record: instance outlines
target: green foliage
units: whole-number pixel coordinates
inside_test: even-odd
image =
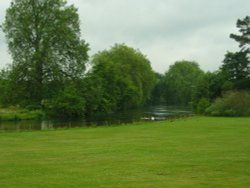
[[[199,78],[203,73],[203,72],[199,67],[199,66],[196,62],[184,61],[179,61],[174,64],[174,65],[170,66],[169,70],[166,73],[163,79],[163,86],[165,90],[164,93],[164,97],[167,104],[182,105],[187,105],[191,102],[193,89],[196,87],[197,78]]]
[[[237,81],[241,80],[246,79],[250,76],[250,63],[248,55],[248,51],[242,51],[238,52],[234,52],[236,53],[228,52],[225,56],[225,58],[223,62],[223,66],[221,68],[228,80],[233,81]]]
[[[233,34],[229,36],[239,43],[240,52],[227,52],[220,71],[204,74],[196,62],[185,61],[179,61],[172,65],[166,73],[162,75],[153,72],[149,60],[139,51],[122,44],[113,46],[110,50],[105,50],[94,55],[91,61],[92,68],[85,76],[85,64],[88,59],[88,44],[81,37],[79,16],[77,10],[73,5],[68,6],[66,0],[48,0],[44,1],[32,0],[12,0],[11,5],[7,10],[5,20],[1,27],[5,33],[11,55],[14,63],[0,73],[0,104],[5,106],[17,104],[30,110],[28,114],[43,106],[49,116],[71,118],[75,117],[90,116],[94,113],[107,113],[121,111],[142,106],[149,103],[154,104],[164,103],[174,105],[187,105],[191,103],[195,112],[203,114],[208,106],[218,97],[225,94],[222,98],[218,99],[209,107],[207,112],[213,115],[242,116],[249,115],[249,92],[226,92],[234,89],[239,90],[250,89],[250,20],[249,16],[237,21],[240,35]],[[23,114],[15,117],[22,119],[27,117]],[[40,111],[33,112],[39,116]],[[14,117],[7,114],[6,116]]]
[[[208,99],[206,98],[201,98],[198,102],[196,109],[196,112],[199,114],[205,114],[206,110],[210,105],[210,103]]]
[[[85,108],[85,101],[84,99],[73,86],[67,86],[65,89],[60,92],[53,98],[52,99],[43,101],[43,105],[45,109],[45,110],[49,116],[57,118],[62,118],[66,119],[83,117],[84,116]]]
[[[242,19],[238,19],[237,21],[237,25],[236,23],[237,28],[239,28],[239,33],[240,31],[241,35],[231,34],[230,37],[231,38],[238,42],[239,43],[239,47],[243,50],[241,51],[249,51],[250,39],[250,17],[248,16],[245,17],[245,18],[241,20]]]
[[[201,113],[203,114],[206,107],[207,106],[203,104],[210,103],[213,101],[218,97],[225,91],[229,91],[228,90],[230,87],[231,89],[229,81],[226,87],[225,82],[226,84],[223,73],[218,71],[213,73],[208,72],[202,75],[198,78],[197,77],[197,82],[192,93],[192,106],[193,110],[197,113]],[[200,104],[198,103],[203,102]],[[207,102],[204,101],[206,100]],[[200,107],[203,106],[202,108]]]
[[[48,0],[44,1],[32,0],[12,0],[11,5],[7,10],[4,22],[2,28],[5,33],[9,48],[13,61],[9,76],[9,88],[18,92],[11,99],[13,103],[29,105],[31,104],[40,105],[42,100],[52,97],[58,90],[62,89],[66,80],[73,80],[82,78],[85,68],[85,63],[88,58],[87,52],[89,47],[80,37],[80,24],[77,9],[73,6],[67,6],[65,0]]]
[[[9,103],[8,98],[10,97],[7,97],[11,94],[8,91],[8,85],[9,81],[8,78],[8,74],[6,70],[1,70],[0,73],[0,92],[1,90],[0,95],[0,103],[1,105],[5,105]]]
[[[224,59],[223,64],[221,68],[227,80],[232,82],[235,89],[250,89],[250,58],[249,60],[250,54],[250,17],[246,16],[245,18],[241,20],[239,19],[237,22],[237,26],[239,29],[240,35],[232,34],[229,36],[234,40],[239,43],[240,51],[238,52],[227,52]]]
[[[152,92],[152,95],[150,100],[150,104],[155,105],[165,104],[166,102],[166,101],[164,97],[165,88],[164,83],[164,75],[157,73],[155,73],[156,77],[156,84]]]
[[[85,94],[87,102],[87,107],[88,111],[112,112],[134,108],[140,106],[144,104],[150,99],[151,93],[155,83],[155,77],[154,73],[151,68],[149,60],[140,52],[123,44],[117,44],[109,50],[105,50],[94,55],[92,62],[92,69],[85,79],[86,83],[86,89]],[[93,101],[88,99],[89,95]],[[94,103],[92,106],[92,102]]]
[[[31,110],[25,109],[18,107],[10,107],[8,108],[0,108],[0,121],[10,121],[27,120],[31,120],[38,119],[36,120],[42,119],[45,115],[43,111],[41,110]]]
[[[226,80],[222,85],[221,88],[223,93],[230,91],[234,89],[234,83],[230,81]]]
[[[203,109],[204,110],[201,104],[200,105],[201,101],[207,100],[208,101],[210,100],[209,91],[209,78],[210,74],[208,73],[206,73],[198,78],[197,81],[196,85],[193,90],[192,93],[192,106],[193,110],[197,113],[203,113]],[[201,102],[203,103],[205,102]]]
[[[207,114],[215,116],[250,116],[250,92],[242,91],[230,91],[223,95],[223,97],[216,99],[216,101],[206,110]]]

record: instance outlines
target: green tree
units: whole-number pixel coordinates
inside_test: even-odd
[[[167,103],[167,104],[176,105],[186,105],[190,103],[192,98],[192,92],[196,85],[197,80],[203,73],[203,72],[199,67],[199,66],[196,62],[184,61],[179,61],[174,64],[174,65],[170,66],[169,70],[165,73],[164,82],[164,89],[165,87],[164,97]]]
[[[13,0],[10,7],[7,10],[4,24],[3,22],[2,28],[5,33],[8,44],[9,50],[13,59],[12,72],[11,70],[10,78],[13,84],[12,87],[15,87],[20,90],[19,102],[26,99],[26,103],[38,104],[39,105],[43,99],[49,98],[57,93],[63,86],[66,80],[74,80],[82,77],[85,69],[85,63],[88,58],[87,52],[88,50],[88,45],[81,37],[79,22],[79,18],[77,10],[73,5],[68,6],[66,0]]]
[[[165,104],[166,102],[164,96],[164,75],[163,75],[159,73],[155,73],[156,77],[156,84],[152,92],[151,101],[150,99],[150,104],[154,105]]]
[[[0,71],[0,92],[1,90],[0,95],[0,105],[5,105],[9,103],[9,101],[10,97],[8,97],[12,94],[9,91],[9,86],[8,88],[9,83],[8,76],[8,70],[4,70],[4,69]]]
[[[200,104],[202,103],[203,105],[204,101],[210,101],[209,90],[209,79],[210,73],[206,73],[198,78],[195,86],[192,92],[192,106],[193,110],[197,113],[203,113],[204,111],[204,109],[201,109],[201,108]]]
[[[224,59],[221,69],[225,75],[227,80],[232,82],[235,88],[238,89],[250,89],[250,36],[250,17],[246,16],[245,18],[241,20],[239,19],[237,22],[237,28],[239,28],[240,35],[232,34],[231,33],[230,38],[234,39],[235,41],[239,43],[240,51],[238,52],[227,52]]]
[[[80,92],[77,88],[74,83],[67,83],[67,84],[64,89],[64,90],[59,91],[56,96],[49,100],[45,100],[43,101],[43,105],[48,116],[54,117],[55,118],[59,118],[70,119],[75,118],[84,117],[85,109],[85,101]]]
[[[249,53],[250,47],[250,17],[248,16],[247,16],[243,19],[238,19],[236,25],[238,29],[239,27],[239,31],[241,34],[242,35],[230,34],[230,38],[231,38],[238,42],[240,47],[242,51],[248,51]]]
[[[92,62],[92,70],[88,75],[86,79],[87,85],[85,95],[91,96],[95,96],[94,109],[92,107],[91,100],[89,103],[87,100],[88,111],[111,112],[129,109],[137,107],[143,105],[150,99],[151,93],[155,83],[155,77],[154,73],[151,68],[149,60],[140,52],[123,44],[117,44],[109,50],[105,50],[94,55]]]
[[[236,53],[228,52],[225,56],[225,60],[224,58],[222,69],[224,72],[228,80],[232,81],[236,81],[248,78],[250,75],[250,62],[248,56],[247,58],[248,52],[246,51],[241,51],[239,52],[234,52]]]
[[[223,90],[227,90],[226,85],[228,85],[224,83],[226,83],[223,75],[221,71],[217,71],[212,73],[208,72],[200,76],[197,80],[196,85],[192,93],[192,104],[193,110],[197,113],[204,113],[206,109],[212,101],[213,102],[218,96],[219,98],[222,94]]]

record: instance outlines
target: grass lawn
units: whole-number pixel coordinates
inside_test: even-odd
[[[59,130],[39,132],[0,133],[0,188],[6,188],[10,187],[17,188],[21,187],[28,188],[32,187],[51,188],[63,187],[90,188],[167,188],[178,187],[191,188],[195,187],[232,188],[250,187],[250,118],[225,118],[203,117],[194,117],[174,121],[143,123],[121,126]]]

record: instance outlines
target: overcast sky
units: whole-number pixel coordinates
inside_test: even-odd
[[[199,63],[202,69],[208,71],[213,71],[218,69],[224,57],[225,51],[234,51],[238,49],[237,43],[228,37],[230,33],[237,33],[236,22],[238,18],[243,18],[250,14],[250,0],[68,0],[68,4],[74,4],[79,10],[82,32],[82,36],[90,45],[91,49],[89,53],[91,55],[101,50],[108,49],[116,43],[124,43],[131,47],[138,49],[149,59],[154,70],[161,73],[165,72],[171,64],[179,60],[193,60]],[[11,59],[5,41],[3,32],[1,30],[0,35],[0,68],[3,68],[7,63],[11,63]],[[10,4],[11,0],[1,0],[0,5],[0,22],[4,22],[5,10]]]

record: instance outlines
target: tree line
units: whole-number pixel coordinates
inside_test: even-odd
[[[165,74],[160,74],[153,71],[150,62],[144,54],[137,50],[124,44],[116,44],[108,50],[100,51],[90,58],[88,54],[89,44],[81,38],[80,23],[77,9],[72,5],[68,5],[66,0],[13,0],[7,10],[5,20],[1,27],[6,37],[13,63],[0,72],[0,106],[18,105],[25,108],[32,109],[42,108],[48,115],[60,117],[88,117],[96,113],[111,113],[140,107],[150,104],[185,105],[191,105],[196,113],[222,114],[216,105],[224,96],[227,91],[234,90],[240,91],[229,96],[239,95],[250,103],[248,98],[250,94],[244,90],[250,90],[250,65],[249,60],[250,20],[248,16],[237,21],[237,26],[241,35],[231,34],[230,37],[239,43],[240,50],[236,52],[227,52],[222,65],[218,71],[212,72],[204,72],[196,62],[183,60],[173,64]],[[86,65],[91,66],[90,70],[86,72]],[[235,113],[232,109],[230,113]]]
[[[171,66],[167,72],[163,75],[157,74],[157,83],[153,91],[152,102],[155,103],[164,103],[172,105],[191,105],[194,112],[202,114],[232,116],[250,116],[250,92],[249,94],[250,86],[250,17],[246,15],[246,17],[237,21],[236,25],[239,30],[240,35],[234,34],[230,34],[230,38],[234,39],[239,45],[239,51],[226,53],[221,67],[217,70],[213,72],[205,72],[199,68],[199,66],[196,62],[180,61]]]

